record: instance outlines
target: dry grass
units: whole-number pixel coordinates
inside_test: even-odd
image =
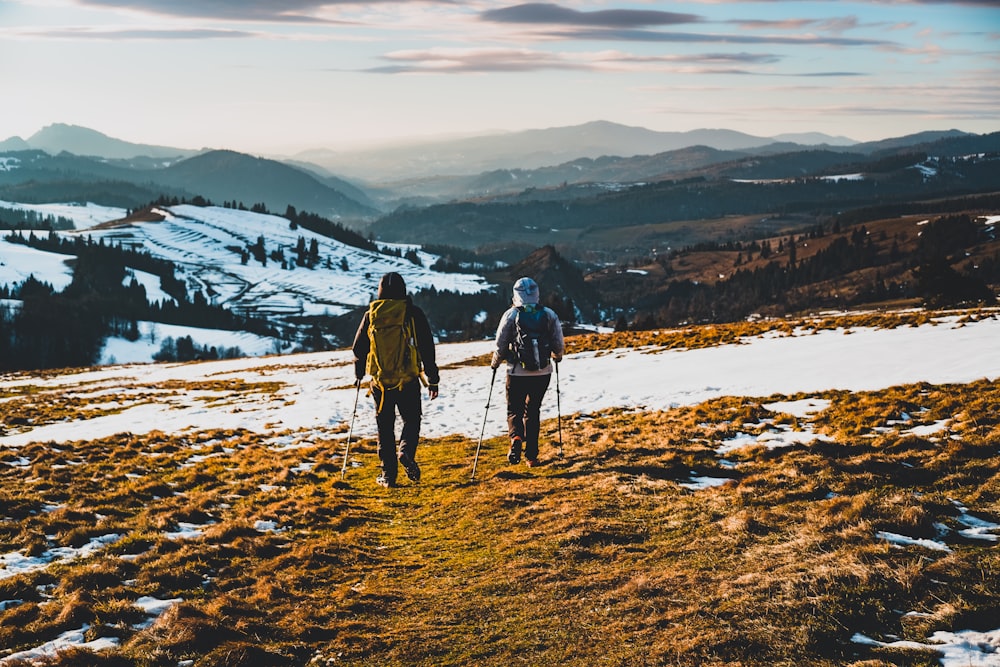
[[[933,630],[994,629],[1000,610],[1000,553],[992,543],[960,537],[960,503],[978,517],[1000,523],[1000,384],[982,381],[960,386],[911,385],[872,393],[826,392],[830,407],[810,420],[771,413],[763,406],[780,397],[724,398],[656,414],[617,410],[563,418],[564,458],[556,457],[556,423],[545,423],[542,468],[508,467],[501,440],[485,441],[475,482],[468,479],[476,443],[460,436],[424,442],[419,454],[425,481],[388,491],[373,485],[377,462],[372,441],[355,442],[346,482],[339,477],[343,441],[321,440],[301,449],[275,449],[273,436],[223,430],[176,437],[166,432],[0,450],[0,461],[25,458],[29,465],[0,465],[0,553],[42,554],[114,533],[121,536],[99,554],[0,580],[0,601],[17,600],[0,613],[0,646],[12,651],[40,645],[65,631],[88,626],[87,638],[118,637],[120,648],[95,654],[76,650],[49,661],[60,665],[258,665],[933,665],[934,652],[870,647],[850,642],[854,633],[924,641]],[[714,450],[737,432],[759,432],[811,426],[834,441],[774,449],[754,445],[728,453],[722,462]],[[946,542],[951,551],[895,546],[877,536],[880,531]],[[141,596],[181,600],[149,626],[135,603]],[[679,485],[692,473],[732,479],[721,486],[693,492]],[[908,428],[946,420],[944,428],[930,437],[907,435]],[[192,524],[202,532],[189,539],[168,536]]]

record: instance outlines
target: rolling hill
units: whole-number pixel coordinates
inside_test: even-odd
[[[271,210],[284,211],[289,206],[331,218],[368,218],[378,215],[374,205],[359,189],[342,181],[317,176],[298,167],[229,151],[210,151],[185,159],[160,161],[153,165],[147,157],[124,160],[104,160],[63,153],[54,156],[39,150],[7,152],[0,156],[6,166],[0,173],[0,199],[39,203],[74,201],[88,201],[127,208],[140,208],[161,197],[192,200],[196,197],[221,202],[236,201],[248,206],[261,203]],[[360,200],[353,198],[336,187],[341,187]]]

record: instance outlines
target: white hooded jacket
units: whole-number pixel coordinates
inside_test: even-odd
[[[516,337],[516,326],[515,321],[519,306],[537,305],[539,301],[539,288],[535,281],[527,277],[521,277],[513,286],[512,306],[501,316],[495,339],[496,346],[491,364],[494,369],[499,367],[501,362],[507,361],[507,374],[520,376],[552,374],[553,363],[539,370],[527,370],[510,358],[509,350]],[[542,310],[547,320],[552,358],[556,362],[561,361],[564,351],[564,339],[560,322],[555,312],[549,308],[543,306]]]

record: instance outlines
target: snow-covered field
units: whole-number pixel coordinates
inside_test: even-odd
[[[557,384],[563,413],[592,412],[609,408],[664,409],[678,405],[692,405],[719,396],[766,396],[833,389],[872,390],[912,382],[957,383],[1000,376],[1000,320],[993,318],[962,324],[945,317],[938,324],[890,329],[830,330],[798,335],[766,335],[740,344],[693,350],[647,350],[625,349],[569,355],[561,362],[542,416],[555,416]],[[79,422],[55,423],[0,436],[0,445],[14,446],[35,440],[54,441],[100,437],[126,431],[141,433],[156,429],[172,432],[215,428],[278,429],[307,429],[325,433],[350,419],[354,396],[352,354],[347,350],[186,364],[122,365],[45,378],[23,375],[1,377],[5,385],[32,384],[43,388],[65,386],[94,396],[95,404],[108,392],[144,392],[144,388],[169,380],[185,381],[242,379],[248,382],[283,382],[278,401],[271,395],[245,397],[238,410],[207,409],[198,396],[167,394],[124,411]],[[492,376],[488,365],[452,366],[490,352],[492,341],[438,345],[439,365],[443,365],[440,398],[424,403],[423,434],[433,436],[456,434],[479,437]],[[503,432],[502,378],[497,374],[486,433],[493,435]],[[355,432],[366,435],[375,433],[368,402],[362,401]]]

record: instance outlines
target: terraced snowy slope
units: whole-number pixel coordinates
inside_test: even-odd
[[[376,292],[379,279],[385,272],[395,271],[403,276],[411,292],[430,287],[462,293],[476,293],[490,286],[482,277],[466,274],[442,274],[404,259],[356,248],[302,228],[291,229],[288,220],[282,217],[223,208],[181,205],[156,209],[165,218],[161,221],[138,222],[107,228],[77,230],[66,235],[82,235],[148,251],[152,255],[175,263],[187,283],[189,292],[200,291],[211,302],[239,312],[263,316],[342,314],[358,306],[366,305]],[[242,263],[241,252],[257,243],[263,237],[267,254],[280,249],[291,268],[282,268],[281,263],[268,258],[266,265],[251,257],[246,264]],[[294,265],[295,249],[301,237],[307,247],[315,240],[319,251],[319,263],[312,269]]]

